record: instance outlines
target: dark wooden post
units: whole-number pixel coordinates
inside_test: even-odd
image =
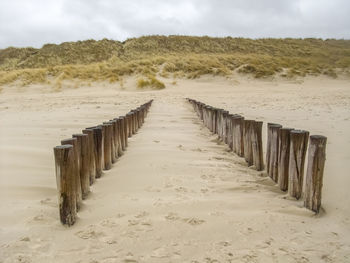
[[[124,136],[125,148],[128,147],[128,129],[129,131],[128,124],[128,116],[126,115],[127,116],[123,116]]]
[[[262,135],[262,128],[263,122],[261,121],[255,121],[251,123],[251,139],[253,158],[253,163],[256,168],[257,171],[261,171],[264,169],[263,154]]]
[[[93,130],[93,134],[95,150],[95,160],[96,174],[96,178],[100,178],[101,177],[103,172],[102,172],[104,165],[104,161],[103,156],[104,152],[103,145],[103,136],[102,127],[100,126],[90,128]]]
[[[244,127],[243,131],[244,137],[244,156],[245,160],[249,166],[253,165],[253,152],[251,140],[251,131],[254,120],[244,120]]]
[[[61,223],[70,226],[74,224],[76,220],[76,202],[75,173],[76,171],[74,163],[74,151],[72,145],[61,145],[54,148],[55,165],[57,186],[58,190],[59,198],[59,209],[60,219]]]
[[[290,148],[289,163],[289,167],[288,174],[289,172],[288,192],[290,196],[294,197],[298,200],[302,195],[303,184],[304,176],[304,168],[305,160],[307,149],[309,135],[309,131],[297,130],[292,130],[290,133]]]
[[[110,126],[111,128],[111,124],[105,123],[103,125],[102,123],[103,135],[103,139],[104,137],[103,143],[104,155],[103,153],[104,161],[104,167],[103,165],[104,170],[108,170],[111,169],[112,163],[112,159],[111,142],[111,138],[112,136]]]
[[[118,149],[117,148],[118,155],[119,157],[123,155],[123,147],[122,149],[123,141],[123,137],[122,130],[121,119],[119,118],[115,118],[116,122],[117,131],[117,135]]]
[[[76,196],[76,206],[77,212],[80,208],[82,203],[82,194],[80,178],[80,150],[78,146],[78,143],[76,138],[70,138],[68,139],[62,140],[61,143],[63,145],[71,145],[73,146],[74,158],[73,162],[74,164],[74,184]]]
[[[125,133],[125,117],[123,116],[121,116],[119,117],[120,123],[121,136],[122,150],[125,151],[126,149],[126,137],[127,135]]]
[[[117,137],[116,122],[115,120],[110,120],[110,121],[106,123],[111,124],[111,149],[112,159],[112,163],[115,163],[117,161],[118,155],[117,149],[118,149]]]
[[[290,128],[281,128],[279,132],[279,136],[278,141],[279,147],[278,168],[278,182],[279,186],[282,191],[288,191],[289,171],[290,147],[290,132],[294,129]]]
[[[89,162],[90,180],[90,185],[91,185],[95,182],[96,178],[96,169],[95,154],[95,150],[94,137],[93,133],[94,133],[92,129],[86,129],[82,131],[83,134],[87,134],[88,136],[88,145],[89,143],[88,151],[89,151],[88,153],[90,161]]]
[[[326,157],[326,148],[327,138],[323,136],[319,135],[311,135],[310,138],[308,158],[308,163],[306,175],[305,193],[305,197],[304,206],[309,209],[317,213],[319,212],[321,206],[321,202],[323,181],[323,176]]]
[[[80,148],[80,161],[81,159],[80,166],[80,177],[82,193],[82,199],[85,200],[90,191],[90,170],[89,163],[90,161],[88,151],[88,135],[86,134],[73,134],[72,138],[77,138],[77,142]]]
[[[279,135],[279,131],[282,127],[283,126],[277,124],[275,125],[270,125],[271,133],[271,141],[269,142],[270,146],[270,151],[269,164],[269,171],[268,175],[276,182],[278,182],[278,171],[279,143],[279,139],[278,141]]]

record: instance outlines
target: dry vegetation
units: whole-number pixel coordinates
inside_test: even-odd
[[[77,79],[88,81],[108,80],[111,82],[120,81],[124,75],[136,75],[141,76],[138,83],[139,87],[149,86],[155,88],[163,88],[160,81],[155,78],[157,74],[163,77],[177,77],[196,78],[206,74],[227,76],[235,72],[242,74],[249,74],[257,78],[271,77],[277,75],[288,78],[300,76],[325,74],[335,78],[339,72],[349,73],[350,65],[350,40],[292,39],[267,39],[223,38],[172,36],[149,36],[130,39],[124,42],[103,39],[99,41],[92,40],[63,43],[59,45],[51,44],[44,45],[41,49],[29,48],[9,48],[0,50],[0,85],[18,82],[24,85],[32,83],[51,83],[59,87],[60,83],[64,80]]]

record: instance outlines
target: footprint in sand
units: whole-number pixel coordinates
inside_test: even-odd
[[[202,224],[206,221],[204,220],[203,220],[196,218],[192,217],[194,218],[187,218],[181,219],[185,222],[189,224],[194,226]]]
[[[97,239],[103,237],[107,236],[106,235],[103,231],[97,229],[97,226],[93,225],[89,225],[87,229],[76,232],[75,235],[82,239]]]

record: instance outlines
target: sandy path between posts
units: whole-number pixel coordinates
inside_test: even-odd
[[[201,124],[191,107],[183,98],[187,96],[239,113],[266,121],[282,121],[290,115],[292,125],[300,124],[302,128],[324,132],[328,130],[309,119],[309,115],[289,111],[298,104],[306,108],[309,100],[297,96],[294,88],[301,86],[294,84],[289,86],[267,106],[262,105],[272,96],[264,94],[259,87],[278,91],[277,87],[267,83],[239,84],[234,96],[230,82],[221,79],[206,81],[181,81],[178,85],[159,92],[132,92],[106,88],[103,93],[91,88],[65,91],[61,93],[28,93],[21,98],[16,92],[3,93],[1,123],[1,164],[0,262],[253,262],[347,262],[350,258],[350,230],[347,210],[338,211],[333,198],[325,201],[326,212],[316,217],[302,206],[302,202],[292,200],[284,193],[263,173],[247,168],[244,160],[236,156]],[[59,141],[84,128],[122,114],[153,97],[154,102],[144,125],[129,141],[129,147],[123,156],[92,186],[92,192],[79,213],[79,219],[74,227],[66,228],[59,224],[53,164],[52,149]],[[321,114],[334,105],[330,96],[328,108],[321,103],[327,95],[321,95],[316,99],[319,109],[309,104],[312,114]],[[340,119],[346,118],[346,102],[331,116],[347,129],[348,122],[341,123]],[[342,92],[346,98],[349,92],[341,84],[334,92]],[[306,97],[313,90],[305,84],[301,91]],[[331,135],[331,143],[337,143],[336,136]],[[326,198],[331,190],[326,186]],[[341,167],[336,171],[346,172]]]

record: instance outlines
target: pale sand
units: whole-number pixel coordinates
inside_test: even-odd
[[[40,86],[21,88],[5,87],[0,97],[0,262],[266,262],[350,262],[350,175],[350,84],[349,80],[332,80],[325,78],[311,78],[300,84],[277,81],[227,80],[220,78],[203,78],[199,80],[178,80],[175,86],[167,79],[167,89],[160,91],[135,92],[132,81],[126,82],[126,90],[121,90],[117,85],[71,89],[55,92]],[[264,134],[267,122],[275,122],[286,126],[308,130],[313,134],[321,134],[328,137],[323,197],[324,212],[317,216],[303,208],[303,202],[293,200],[262,173],[247,168],[244,160],[229,152],[199,121],[184,97],[190,97],[244,116],[264,121]],[[145,124],[131,140],[129,146],[123,157],[93,185],[92,192],[78,215],[79,219],[73,227],[67,228],[59,223],[52,147],[81,129],[123,114],[151,98],[155,100]]]

